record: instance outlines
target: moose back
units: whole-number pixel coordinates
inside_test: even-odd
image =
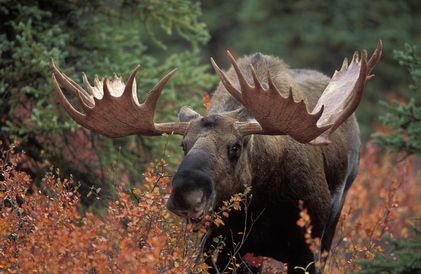
[[[312,236],[321,238],[321,251],[329,251],[346,194],[358,173],[360,145],[359,131],[354,112],[361,100],[366,82],[374,76],[369,74],[381,56],[381,40],[368,63],[366,51],[362,51],[360,60],[356,51],[349,66],[346,58],[340,71],[336,71],[331,79],[316,71],[299,69],[292,70],[280,59],[258,53],[236,60],[228,53],[232,66],[226,74],[211,60],[212,64],[221,80],[211,100],[205,116],[201,115],[188,106],[183,107],[179,114],[179,122],[165,123],[154,123],[154,113],[161,93],[166,83],[176,70],[169,73],[149,93],[143,105],[138,103],[135,75],[139,67],[134,70],[126,85],[114,73],[112,81],[95,79],[95,86],[91,86],[83,73],[83,79],[88,93],[68,77],[57,70],[51,58],[50,63],[54,85],[63,107],[75,121],[86,128],[109,137],[121,137],[136,134],[151,136],[174,133],[183,136],[182,146],[185,156],[172,180],[173,189],[166,205],[171,212],[197,223],[209,210],[217,210],[235,194],[244,192],[245,185],[251,186],[252,199],[247,209],[230,213],[229,217],[224,219],[225,226],[211,226],[202,243],[202,253],[211,254],[214,237],[221,237],[225,243],[216,261],[213,255],[205,258],[210,273],[228,272],[234,256],[240,258],[247,253],[270,257],[288,264],[288,273],[293,273],[296,266],[305,267],[315,260],[320,260],[320,256],[314,256],[304,238],[304,230],[296,225],[300,213],[299,200],[303,201],[311,218]],[[74,109],[62,92],[58,83],[78,98],[85,115]],[[242,263],[236,273],[258,271]],[[310,272],[317,272],[312,266]]]

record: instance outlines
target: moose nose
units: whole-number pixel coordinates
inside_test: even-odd
[[[180,193],[180,195],[176,195],[176,193],[172,193],[167,203],[167,209],[179,216],[186,218],[191,218],[196,219],[200,217],[204,213],[204,209],[206,205],[206,199],[205,195],[203,191],[199,189],[185,193]]]
[[[172,190],[169,198],[167,202],[167,209],[180,216],[186,218],[198,218],[204,213],[212,195],[213,189],[213,181],[206,167],[207,163],[203,161],[203,155],[199,153],[193,154],[191,152],[184,158],[172,180]]]

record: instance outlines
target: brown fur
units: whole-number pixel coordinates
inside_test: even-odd
[[[259,256],[266,256],[288,263],[288,273],[294,273],[294,266],[306,267],[314,258],[304,240],[303,231],[295,224],[299,217],[298,200],[304,200],[304,206],[308,209],[313,227],[313,237],[322,237],[322,250],[329,250],[346,193],[357,174],[360,145],[358,125],[353,115],[346,121],[331,136],[332,144],[321,147],[298,143],[288,136],[273,136],[257,135],[243,136],[234,129],[234,122],[254,119],[245,108],[227,92],[224,86],[220,83],[214,94],[205,117],[182,110],[179,116],[181,121],[192,121],[183,139],[183,145],[186,155],[173,179],[173,190],[168,202],[168,208],[175,213],[185,217],[195,216],[211,207],[216,210],[234,194],[244,191],[244,184],[251,185],[253,198],[247,213],[247,230],[248,236],[242,246],[237,258],[249,253]],[[267,70],[271,71],[272,78],[279,91],[286,96],[291,85],[296,102],[303,98],[311,112],[330,79],[319,72],[308,70],[289,70],[287,65],[275,57],[256,54],[239,59],[238,64],[251,85],[254,85],[248,64],[252,64],[262,85],[267,87]],[[232,212],[229,219],[224,219],[225,226],[211,227],[211,233],[203,247],[207,253],[212,249],[213,239],[221,234],[227,245],[220,254],[216,265],[219,271],[225,270],[235,243],[241,242],[242,235],[237,233],[244,231],[245,214],[244,210],[240,212]],[[237,76],[231,68],[226,74],[239,89]],[[186,202],[193,191],[196,203]],[[202,200],[196,197],[201,190],[204,194]],[[207,263],[213,267],[213,262],[208,258]]]

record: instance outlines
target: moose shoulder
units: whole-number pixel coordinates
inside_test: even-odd
[[[230,55],[232,67],[225,75],[212,59],[213,65],[221,80],[213,96],[206,114],[202,116],[189,107],[182,107],[177,123],[154,123],[153,117],[160,94],[165,84],[175,71],[164,77],[150,93],[143,105],[138,102],[134,77],[138,68],[131,75],[126,85],[114,75],[112,82],[104,78],[101,82],[96,79],[94,87],[90,86],[84,75],[84,82],[89,92],[85,91],[68,77],[58,71],[50,59],[55,88],[64,107],[71,117],[82,126],[110,137],[118,137],[136,134],[155,136],[172,132],[183,135],[182,145],[185,156],[172,180],[173,188],[166,207],[177,215],[196,221],[210,210],[217,210],[235,194],[243,192],[246,185],[251,186],[252,201],[246,210],[231,212],[229,218],[224,219],[225,226],[210,227],[201,247],[208,255],[213,245],[213,238],[222,236],[225,244],[216,261],[210,255],[205,259],[210,267],[209,272],[227,272],[235,250],[237,258],[251,252],[256,256],[266,256],[288,263],[288,273],[294,273],[294,266],[305,267],[316,259],[306,244],[303,231],[295,224],[299,218],[299,200],[303,201],[311,217],[312,237],[321,237],[321,251],[329,251],[347,191],[357,175],[360,149],[359,130],[353,113],[361,100],[366,81],[373,77],[369,74],[381,56],[381,41],[368,63],[366,51],[362,51],[360,62],[356,52],[350,65],[345,60],[341,70],[330,79],[322,74],[311,70],[290,70],[287,65],[277,58],[260,54],[243,57],[237,61]],[[76,111],[63,95],[57,81],[78,98],[85,114]],[[250,267],[243,264],[236,272],[253,271]],[[247,238],[242,236],[246,227]]]

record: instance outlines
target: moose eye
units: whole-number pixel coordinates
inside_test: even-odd
[[[240,155],[241,149],[241,145],[237,143],[233,145],[228,147],[228,152],[229,156],[232,160],[236,159]]]
[[[230,160],[232,163],[236,163],[239,158],[242,146],[238,143],[228,147],[228,156]]]
[[[231,147],[231,152],[235,154],[238,154],[240,150],[240,146],[239,145],[235,145]]]

